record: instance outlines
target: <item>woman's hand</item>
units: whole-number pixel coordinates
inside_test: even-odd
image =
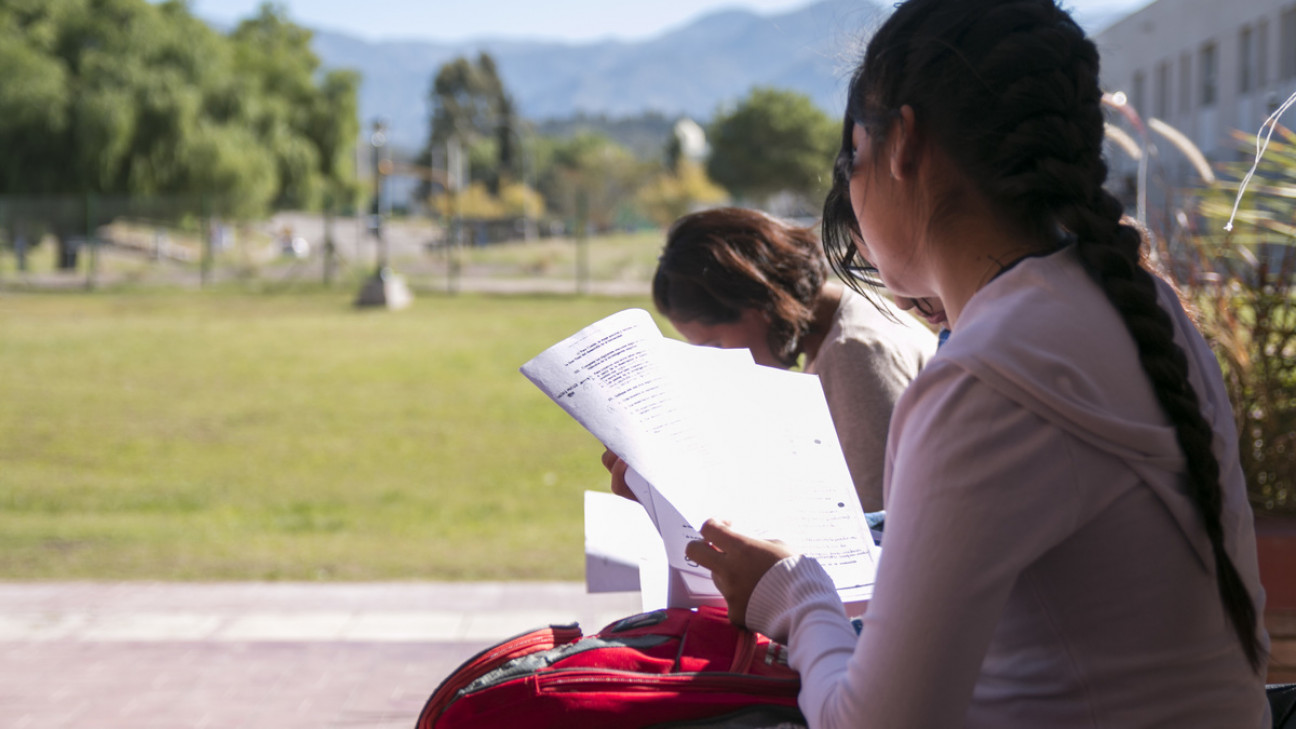
[[[625,475],[628,466],[618,455],[605,447],[605,451],[602,455],[602,462],[604,466],[611,474],[611,491],[617,495],[637,502],[637,498],[628,486]]]
[[[774,564],[794,553],[781,542],[756,539],[733,531],[727,522],[708,519],[699,530],[702,538],[687,545],[685,552],[687,558],[710,570],[715,584],[727,602],[730,621],[737,625],[745,626],[747,608],[753,591],[762,577]]]

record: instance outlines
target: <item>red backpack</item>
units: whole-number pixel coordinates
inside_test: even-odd
[[[703,607],[696,609],[671,608],[630,616],[585,637],[577,625],[551,626],[520,635],[483,651],[451,673],[430,697],[419,718],[416,729],[514,729],[522,726],[528,729],[722,729],[793,729],[806,726],[796,702],[800,684],[798,675],[786,663],[786,648],[762,635],[732,626],[722,608]]]

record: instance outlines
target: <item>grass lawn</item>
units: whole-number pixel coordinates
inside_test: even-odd
[[[273,295],[226,290],[0,294],[0,579],[88,578],[190,580],[580,579],[583,567],[582,490],[607,488],[597,442],[517,372],[518,365],[549,345],[599,317],[630,306],[650,307],[648,300],[557,297],[422,296],[402,312],[358,311],[349,305],[355,292],[336,290]]]

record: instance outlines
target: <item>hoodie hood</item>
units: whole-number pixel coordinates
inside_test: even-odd
[[[1136,346],[1119,314],[1082,267],[1072,245],[1054,254],[1024,260],[980,290],[967,304],[953,335],[935,359],[959,366],[996,391],[1086,443],[1124,461],[1156,493],[1196,551],[1204,568],[1213,570],[1213,557],[1195,505],[1187,493],[1185,462],[1174,427],[1161,408],[1139,360]],[[1191,380],[1204,415],[1215,431],[1213,449],[1220,465],[1225,497],[1223,516],[1227,546],[1233,555],[1254,551],[1250,508],[1243,488],[1233,483],[1242,479],[1233,417],[1213,353],[1187,317],[1172,289],[1158,279],[1160,305],[1174,321],[1175,341],[1187,356]]]

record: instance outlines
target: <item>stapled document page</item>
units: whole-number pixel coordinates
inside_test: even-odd
[[[728,519],[737,530],[757,537],[782,540],[793,549],[816,558],[832,578],[844,603],[860,602],[870,597],[877,557],[817,376],[754,365],[749,354],[692,346],[664,337],[647,311],[632,308],[607,317],[547,349],[522,367],[523,374],[629,465],[628,482],[662,537],[674,581],[693,584],[700,600],[710,602],[716,593],[706,570],[684,559],[684,547],[708,517]]]

